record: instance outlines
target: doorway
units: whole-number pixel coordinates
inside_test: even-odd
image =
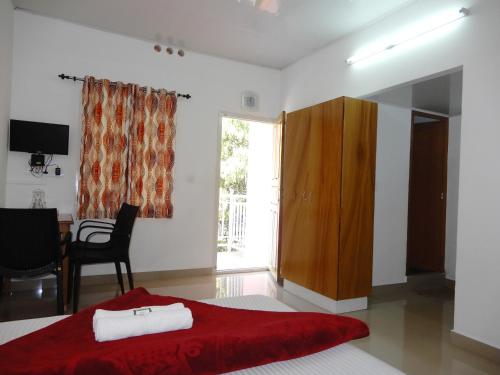
[[[234,271],[264,269],[273,269],[277,261],[278,209],[279,189],[276,196],[276,183],[279,188],[279,177],[276,172],[280,165],[281,155],[276,147],[281,145],[281,132],[277,133],[277,124],[273,122],[266,122],[230,116],[222,116],[221,121],[219,192],[217,239],[217,271]]]
[[[413,111],[412,115],[411,136],[408,211],[407,258],[407,275],[429,272],[443,273],[445,268],[446,214],[447,180],[448,138],[448,118],[421,112]]]

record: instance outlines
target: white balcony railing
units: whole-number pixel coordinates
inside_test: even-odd
[[[245,248],[247,215],[247,208],[246,195],[238,195],[230,193],[228,194],[221,191],[219,197],[218,230],[218,251],[224,251],[241,250]]]

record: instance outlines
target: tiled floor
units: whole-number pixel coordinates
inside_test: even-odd
[[[450,341],[450,330],[453,324],[453,290],[437,277],[411,277],[407,287],[388,287],[376,288],[372,297],[370,297],[368,310],[347,314],[363,320],[369,324],[371,331],[370,337],[354,342],[355,345],[409,374],[500,374],[500,366],[489,361],[452,345]],[[271,296],[300,311],[322,311],[320,308],[286,292],[273,281],[268,272],[169,279],[137,283],[153,293],[195,299],[260,294]],[[55,291],[52,289],[6,293],[0,295],[0,321],[30,318],[53,315],[55,310]],[[81,307],[92,305],[118,295],[117,285],[83,286],[81,297]]]
[[[241,250],[239,251],[231,251],[217,252],[217,263],[216,261],[218,271],[249,269],[254,269],[259,268],[263,269],[267,267],[266,257],[261,254],[255,252],[250,250]],[[258,256],[253,255],[257,254]]]
[[[246,252],[242,251],[233,251],[229,252],[217,252],[217,271],[223,271],[239,269],[266,268],[264,263],[258,259],[248,256]]]

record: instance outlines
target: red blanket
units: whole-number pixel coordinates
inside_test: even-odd
[[[150,295],[144,288],[138,288],[122,296],[90,308],[40,330],[0,346],[0,375],[17,374],[93,374],[217,374],[303,356],[327,349],[353,339],[368,336],[368,327],[362,322],[352,318],[320,313],[270,312],[225,308],[179,298]],[[92,317],[96,308],[113,310],[134,308],[149,305],[164,305],[182,301],[192,312],[194,321],[193,329],[149,335],[101,343],[95,341],[92,329]]]

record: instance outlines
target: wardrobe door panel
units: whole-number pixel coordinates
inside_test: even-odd
[[[377,104],[356,99],[345,98],[343,140],[342,172],[341,217],[339,268],[339,290],[338,299],[345,299],[363,297],[370,294],[372,285],[373,231],[376,146],[377,118]]]
[[[284,145],[283,185],[284,190],[282,228],[282,273],[285,279],[332,298],[337,298],[337,284],[339,229],[342,128],[343,106],[343,99],[337,99],[288,114],[285,130]]]
[[[303,199],[303,194],[307,188],[307,174],[303,172],[308,170],[308,154],[311,150],[307,141],[310,133],[311,115],[310,109],[305,109],[287,114],[287,120],[284,131],[282,178],[282,191],[281,244],[281,273],[284,278],[303,286],[307,286],[309,276],[307,271],[311,266],[311,259],[304,250],[309,247],[313,237],[310,229],[313,225],[307,201]]]

